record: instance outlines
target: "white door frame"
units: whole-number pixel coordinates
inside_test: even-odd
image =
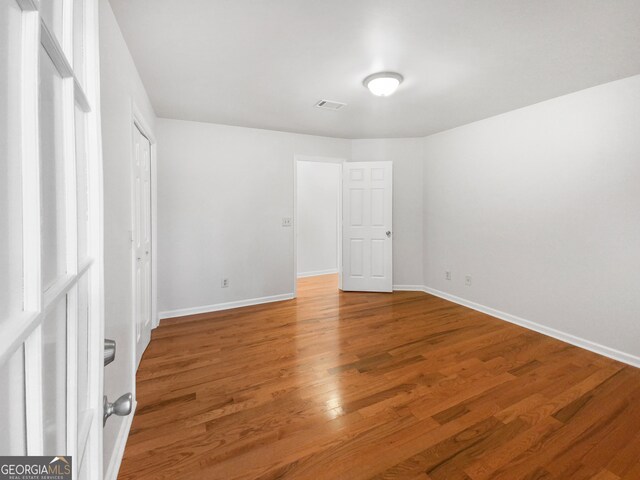
[[[337,233],[337,263],[339,284],[337,288],[342,289],[342,177],[343,173],[342,165],[346,162],[345,158],[318,156],[301,155],[295,154],[293,161],[293,182],[294,186],[293,193],[293,203],[294,207],[293,224],[294,229],[293,242],[294,261],[293,264],[293,297],[297,298],[298,262],[297,242],[298,240],[298,224],[297,199],[298,189],[297,178],[298,162],[302,161],[306,162],[323,163],[328,163],[340,165],[339,174],[338,224]]]
[[[159,324],[159,320],[157,312],[157,187],[157,140],[150,125],[133,99],[131,105],[131,124],[132,146],[136,127],[150,142],[150,156],[151,182],[150,186],[151,192],[151,289],[151,318],[152,328],[156,328]],[[134,352],[134,365],[136,364],[135,359],[135,325],[133,326]],[[135,216],[132,214],[132,239],[135,225]],[[132,147],[130,165],[133,166],[134,162]],[[132,283],[132,295],[135,295],[135,283]],[[135,200],[133,196],[133,183],[132,185],[132,205],[135,205]],[[135,253],[132,253],[132,262],[135,262]],[[132,263],[132,270],[136,265]]]

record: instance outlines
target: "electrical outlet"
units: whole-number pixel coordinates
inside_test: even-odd
[[[282,222],[282,226],[285,227],[291,227],[292,225],[292,218],[290,217],[283,217]]]
[[[445,270],[445,280],[450,281],[451,281],[452,276],[451,275],[451,271],[447,270],[446,272]]]
[[[221,281],[221,288],[228,288],[229,286],[229,279],[227,278],[223,278]]]
[[[471,286],[472,282],[472,276],[469,274],[468,273],[465,277],[465,285],[467,286]]]

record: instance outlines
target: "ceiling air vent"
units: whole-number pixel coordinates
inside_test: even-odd
[[[344,103],[334,101],[326,100],[321,100],[315,104],[316,107],[331,110],[338,110],[347,105]]]

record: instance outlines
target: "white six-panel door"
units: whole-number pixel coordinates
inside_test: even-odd
[[[136,327],[136,357],[138,366],[143,353],[150,341],[151,330],[152,326],[151,321],[151,171],[150,167],[151,157],[151,147],[150,142],[135,125],[134,127],[133,156],[133,181],[134,211],[133,225],[134,279],[134,319]]]
[[[392,162],[349,162],[344,164],[343,179],[343,252],[342,289],[348,291],[392,292]]]

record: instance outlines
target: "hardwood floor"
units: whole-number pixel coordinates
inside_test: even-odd
[[[338,293],[335,275],[300,280],[299,299],[163,321],[142,360],[137,381],[138,407],[120,473],[119,479],[386,479],[443,480],[590,479],[595,480],[640,479],[640,370],[421,292],[397,292],[392,294]]]

